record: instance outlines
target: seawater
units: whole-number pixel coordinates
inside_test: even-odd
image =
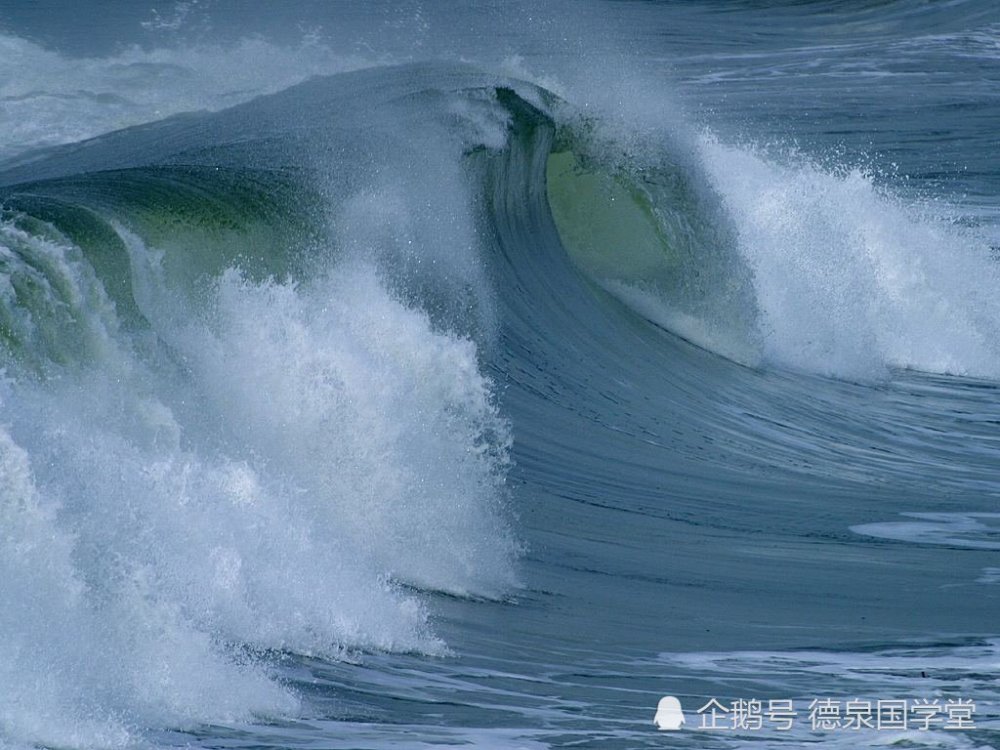
[[[0,5],[0,742],[9,747],[601,747],[997,747],[1000,297],[997,146],[1000,15],[992,2],[583,2],[456,7],[437,3],[294,3],[262,7],[195,0],[116,7],[53,2]],[[808,715],[815,701],[974,702],[973,728],[814,729]],[[699,731],[699,708],[711,701],[786,701],[798,717],[792,726]],[[688,721],[679,732],[658,732],[652,721],[663,696],[677,697]]]

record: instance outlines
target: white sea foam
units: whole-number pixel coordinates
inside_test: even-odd
[[[856,170],[839,173],[822,168],[798,153],[783,161],[766,157],[752,148],[727,145],[707,134],[699,144],[702,162],[736,227],[741,254],[752,271],[765,359],[797,369],[845,377],[877,377],[890,367],[979,376],[996,376],[1000,371],[1000,266],[990,258],[987,239],[959,228],[945,218],[929,216],[877,186],[872,177]]]
[[[144,728],[238,721],[297,712],[298,698],[276,682],[259,650],[286,650],[336,658],[346,650],[371,649],[442,653],[447,649],[428,626],[426,605],[397,583],[465,595],[499,597],[516,584],[512,564],[516,549],[504,519],[502,482],[509,430],[493,402],[491,383],[480,374],[474,343],[433,329],[426,315],[392,298],[370,266],[342,267],[308,284],[247,281],[237,269],[223,274],[209,292],[204,315],[195,314],[165,286],[140,298],[145,314],[171,352],[155,367],[101,320],[109,305],[77,268],[72,246],[15,232],[20,244],[35,244],[62,272],[48,293],[74,302],[73,314],[90,319],[104,336],[59,377],[39,380],[25,373],[4,382],[0,440],[0,506],[4,538],[0,548],[0,727],[8,739],[49,745],[99,747],[129,744]],[[157,255],[124,232],[137,266],[137,290],[143,270],[155,274]],[[43,316],[24,326],[58,324]]]
[[[963,227],[952,208],[922,204],[860,169],[843,169],[824,164],[801,150],[759,147],[700,130],[663,85],[633,70],[593,69],[594,61],[583,61],[576,72],[561,70],[555,78],[536,72],[531,78],[557,88],[571,105],[559,114],[578,124],[581,109],[591,117],[580,130],[605,167],[617,164],[625,178],[641,181],[665,164],[678,166],[693,186],[706,185],[723,210],[711,220],[736,236],[735,256],[726,248],[703,246],[704,265],[689,268],[680,289],[697,288],[705,273],[721,267],[735,285],[742,285],[745,271],[753,294],[738,317],[724,288],[697,289],[706,299],[695,316],[689,300],[677,300],[627,280],[628,287],[611,278],[616,294],[640,313],[711,350],[746,363],[754,360],[813,373],[865,380],[884,377],[891,367],[989,378],[1000,375],[1000,264],[990,255],[996,231]],[[703,195],[701,204],[679,206],[670,201],[656,207],[669,218],[679,211],[708,211],[711,199]],[[528,77],[523,61],[515,60],[517,71]],[[755,321],[749,338],[745,320]]]
[[[925,513],[906,513],[900,514],[912,520],[872,523],[852,526],[851,530],[858,534],[906,542],[990,550],[1000,549],[1000,543],[996,539],[1000,514],[981,512],[943,512]],[[984,576],[990,571],[995,569],[986,568]]]

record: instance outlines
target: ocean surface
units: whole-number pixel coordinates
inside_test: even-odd
[[[1000,748],[1000,5],[994,0],[717,0],[446,3],[0,0],[0,748],[138,748]],[[679,731],[658,731],[653,718],[664,695],[676,698],[687,719]],[[727,710],[719,727],[705,726],[711,700]],[[882,726],[849,724],[866,705]],[[904,726],[879,710],[904,700]]]

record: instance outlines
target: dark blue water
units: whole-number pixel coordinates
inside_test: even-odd
[[[996,122],[1000,121],[1000,12],[991,2],[600,3],[481,6],[301,3],[263,7],[196,1],[110,8],[47,3],[0,6],[0,360],[0,743],[14,747],[804,747],[997,747],[1000,588],[1000,288]],[[698,729],[710,699],[790,701],[792,724]],[[851,728],[846,713],[893,699],[940,709],[922,725]],[[652,722],[661,697],[676,696],[688,718],[680,732],[659,732]],[[817,698],[837,707],[836,726],[811,722]],[[947,712],[964,705],[976,711],[959,729]]]

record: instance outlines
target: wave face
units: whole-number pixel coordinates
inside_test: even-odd
[[[16,10],[0,40],[13,75],[0,90],[10,127],[0,147],[0,747],[188,747],[663,746],[651,720],[660,696],[676,695],[689,715],[710,699],[789,699],[804,718],[812,698],[975,700],[975,729],[892,732],[811,731],[805,718],[787,736],[740,731],[671,735],[684,746],[744,748],[788,744],[998,747],[996,522],[1000,335],[996,153],[989,135],[1000,100],[969,71],[996,71],[997,25],[990,2],[735,5],[529,6],[459,11],[441,6],[291,6],[252,14],[196,3],[109,12],[107,22],[135,46],[105,48],[67,24],[42,47],[33,10]],[[915,83],[927,92],[920,125],[905,104]]]
[[[291,203],[359,175],[283,175],[251,167],[145,165],[107,171],[84,168],[71,176],[16,186],[7,193],[2,228],[5,278],[4,509],[13,538],[4,578],[32,581],[4,592],[8,651],[3,695],[14,696],[29,684],[31,711],[7,707],[12,734],[45,744],[117,742],[135,726],[170,725],[287,714],[298,702],[252,654],[284,651],[336,658],[360,649],[444,653],[445,646],[428,625],[426,604],[401,586],[479,597],[503,597],[517,584],[503,486],[510,441],[508,421],[497,410],[495,384],[481,372],[475,340],[437,324],[398,285],[438,287],[443,316],[460,288],[474,294],[480,280],[457,259],[441,274],[407,271],[409,242],[426,242],[426,226],[376,183],[337,203],[338,217],[309,216]],[[174,141],[161,126],[131,131],[90,146],[87,156],[105,165],[122,154],[161,154],[164,139],[181,152],[216,137],[218,117],[182,122]],[[452,211],[456,240],[470,211],[461,174],[437,171],[411,177],[434,182],[442,203],[427,207],[428,219]],[[316,105],[315,120],[356,89],[327,80],[287,95]],[[210,150],[210,160],[243,162],[242,146]],[[88,735],[92,712],[118,716]],[[59,626],[37,633],[39,619]],[[401,245],[379,240],[388,231]]]

